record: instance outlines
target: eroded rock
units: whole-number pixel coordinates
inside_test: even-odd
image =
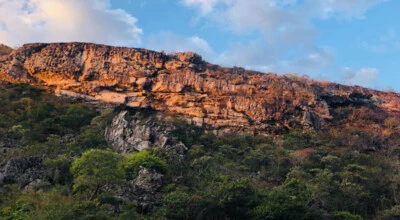
[[[151,147],[175,152],[179,154],[183,154],[186,152],[187,148],[182,142],[176,141],[171,137],[169,137],[169,132],[174,128],[170,126],[161,126],[155,121],[156,119],[148,117],[144,117],[138,113],[132,115],[127,111],[121,111],[113,120],[110,126],[106,128],[105,135],[106,140],[109,142],[116,152],[123,153],[130,153],[140,151]]]
[[[333,83],[319,82],[291,75],[281,76],[250,71],[239,67],[225,68],[207,63],[198,55],[191,52],[166,55],[158,52],[142,49],[109,46],[86,43],[55,43],[51,44],[28,44],[2,57],[0,64],[0,80],[8,82],[24,82],[41,85],[55,91],[59,94],[110,103],[114,105],[124,105],[140,108],[150,108],[169,114],[180,115],[189,122],[221,135],[244,133],[257,134],[284,133],[292,129],[305,128],[312,131],[324,128],[332,119],[330,109],[350,106],[373,105],[396,117],[400,115],[400,95],[392,92],[382,92],[355,86],[346,86]],[[138,148],[145,148],[148,144],[143,140]]]

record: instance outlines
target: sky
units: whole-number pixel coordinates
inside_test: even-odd
[[[396,74],[400,66],[400,0],[394,0],[0,0],[0,43],[15,47],[32,42],[60,42],[81,41],[113,45],[144,48],[171,53],[181,51],[192,51],[198,53],[208,62],[230,67],[238,66],[263,72],[305,75],[318,80],[327,80],[352,85],[360,85],[376,89],[400,91],[400,74]]]

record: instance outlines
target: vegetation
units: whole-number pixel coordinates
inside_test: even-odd
[[[125,160],[121,165],[122,169],[125,171],[126,175],[127,178],[132,179],[136,177],[139,171],[142,167],[149,168],[159,172],[160,173],[165,174],[167,170],[167,164],[161,159],[153,154],[149,150],[145,149],[137,153],[131,154],[127,156],[126,156]]]
[[[122,170],[118,169],[118,165],[123,157],[109,150],[92,149],[83,153],[82,156],[75,160],[72,164],[71,168],[71,172],[74,178],[74,184],[73,186],[74,190],[80,192],[88,191],[90,195],[89,201],[94,199],[102,188],[108,187],[114,184],[120,183],[123,179],[123,174]]]
[[[0,56],[9,54],[10,53],[14,50],[13,49],[7,46],[0,43]]]
[[[220,138],[205,133],[202,129],[177,121],[172,135],[188,147],[188,151],[183,159],[162,150],[146,150],[126,155],[115,154],[104,140],[101,132],[110,121],[114,114],[112,110],[97,111],[94,107],[75,101],[63,101],[43,91],[24,85],[0,86],[0,140],[5,147],[1,148],[0,165],[14,158],[46,155],[43,164],[45,168],[45,181],[35,190],[26,190],[26,184],[17,182],[0,185],[0,219],[355,219],[398,219],[400,215],[400,169],[399,150],[400,140],[399,121],[394,117],[375,115],[370,108],[363,106],[345,106],[335,108],[332,113],[338,119],[331,127],[316,133],[307,133],[296,131],[272,138],[266,137],[239,136]],[[143,167],[153,170],[164,175],[159,206],[153,211],[142,210],[133,203],[121,200],[119,193],[128,182],[135,178]]]

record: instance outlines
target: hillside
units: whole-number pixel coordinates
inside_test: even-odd
[[[165,54],[143,49],[115,47],[85,43],[56,43],[52,44],[27,44],[0,57],[0,219],[339,219],[398,219],[400,215],[400,94],[392,92],[385,92],[359,87],[316,81],[294,75],[265,74],[238,68],[226,68],[210,64],[194,53]]]
[[[281,134],[293,129],[306,129],[315,130],[322,129],[336,121],[334,114],[336,107],[363,106],[385,117],[400,117],[400,95],[392,92],[381,92],[359,87],[344,86],[339,84],[318,82],[295,76],[280,76],[273,74],[264,74],[239,68],[225,68],[208,63],[195,53],[180,53],[169,55],[143,49],[125,48],[83,43],[56,43],[54,44],[27,44],[16,50],[8,56],[0,57],[0,79],[4,81],[28,83],[34,85],[42,85],[60,95],[74,96],[97,101],[142,108],[150,108],[163,112],[182,116],[191,123],[219,134],[241,133],[260,134]]]

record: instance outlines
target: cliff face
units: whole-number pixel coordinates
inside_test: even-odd
[[[27,44],[9,54],[0,55],[0,80],[13,83],[20,82],[43,86],[61,95],[73,96],[98,101],[141,108],[151,108],[167,114],[180,115],[189,122],[220,134],[248,132],[254,134],[283,133],[295,128],[318,130],[335,120],[331,109],[343,106],[357,106],[364,105],[377,110],[387,116],[399,117],[400,105],[400,95],[392,92],[381,92],[365,88],[345,86],[337,84],[318,82],[295,76],[278,76],[274,74],[264,74],[239,68],[225,68],[207,63],[198,55],[193,53],[179,53],[170,55],[142,49],[115,47],[85,43],[55,43],[51,44]]]

